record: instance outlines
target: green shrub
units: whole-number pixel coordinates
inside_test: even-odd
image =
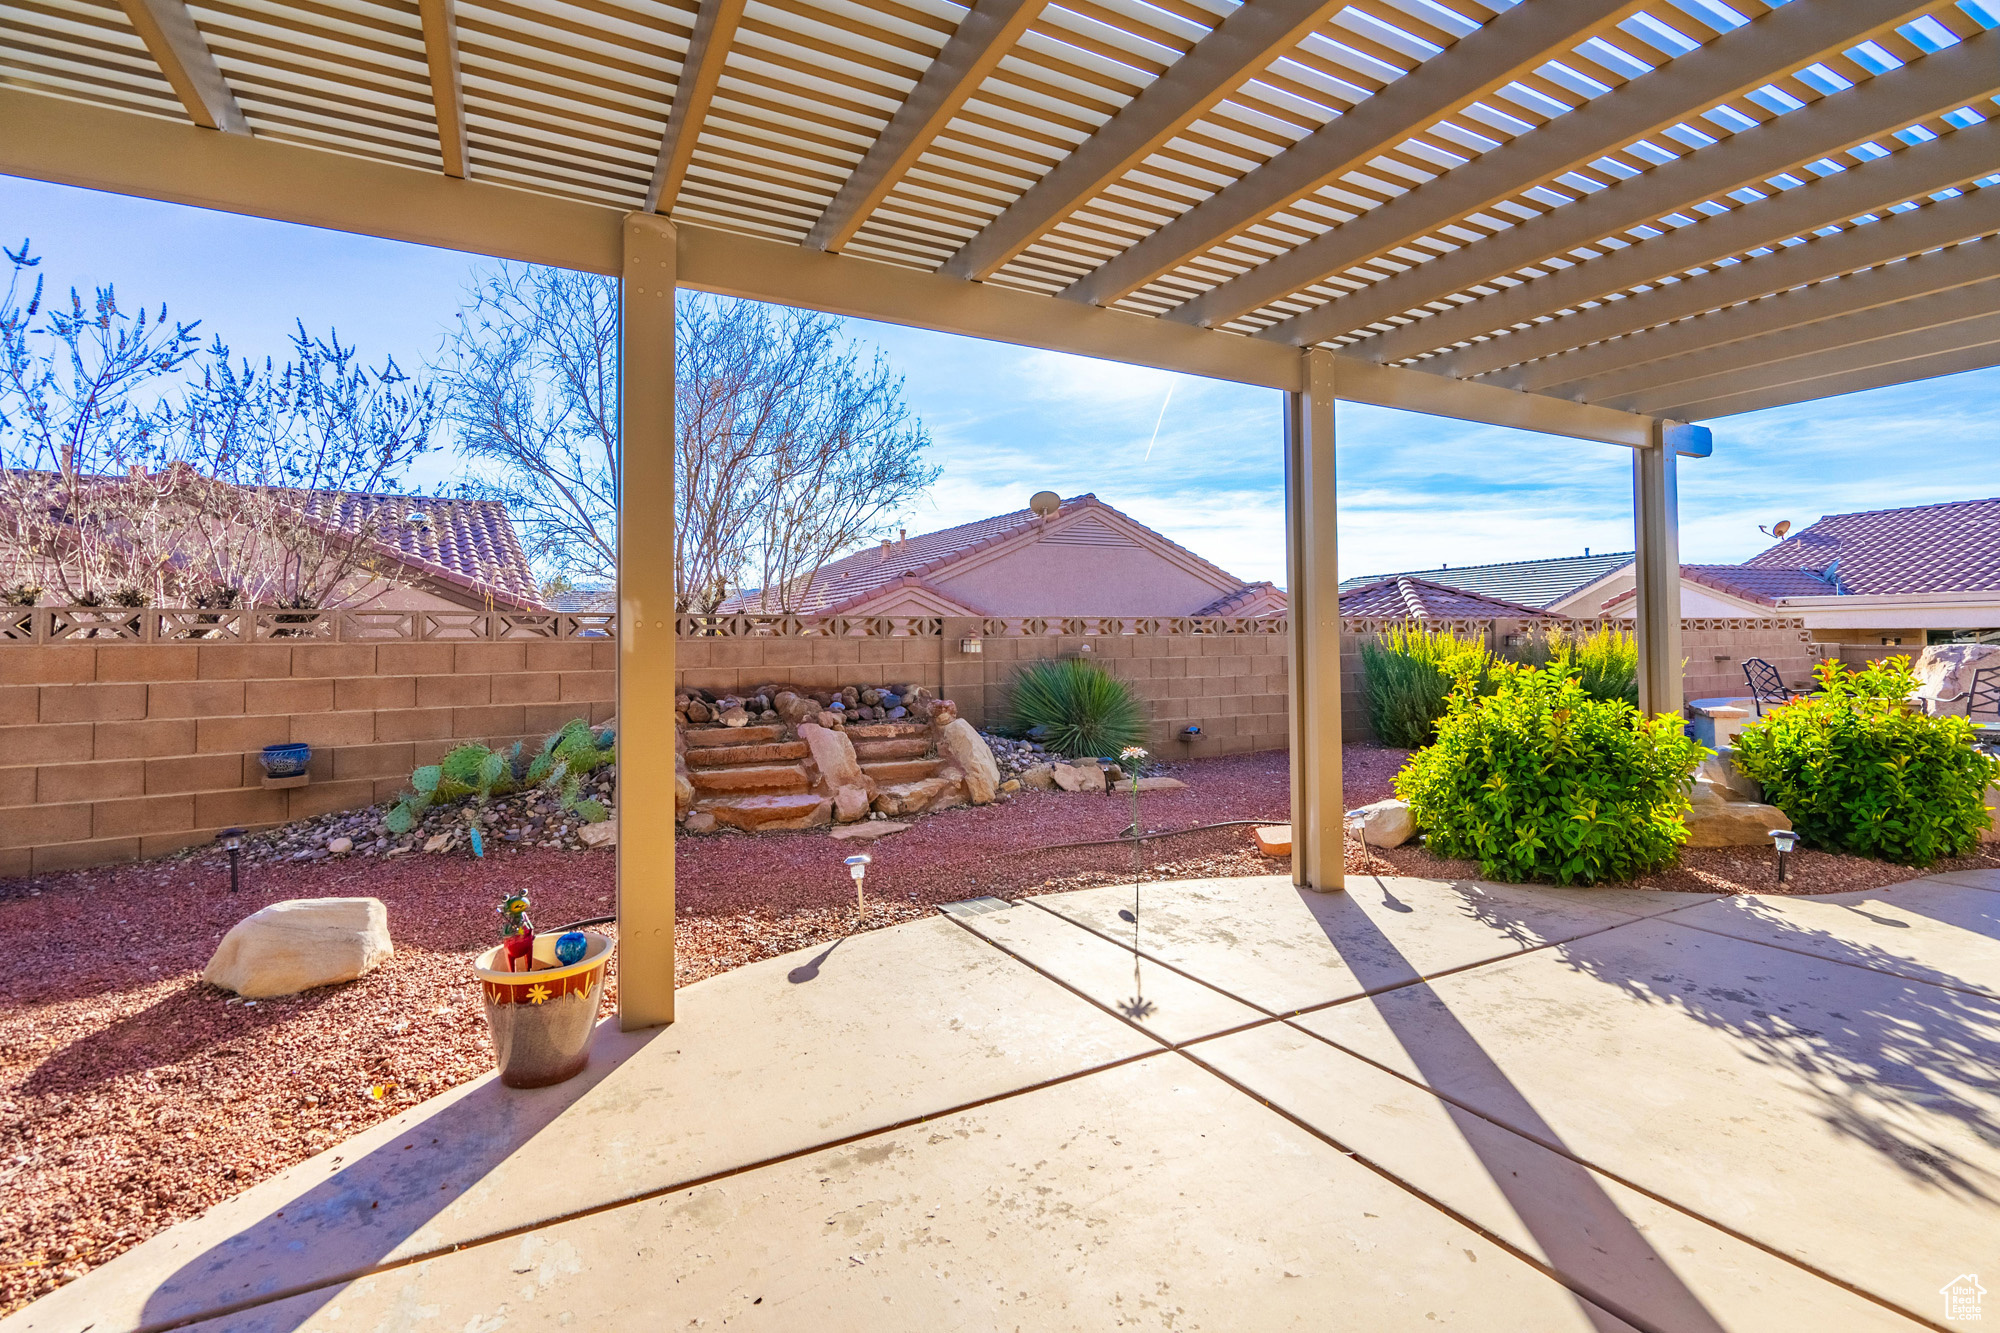
[[[1637,707],[1638,652],[1635,637],[1626,631],[1605,627],[1581,636],[1558,627],[1529,632],[1520,645],[1505,650],[1507,660],[1539,668],[1555,662],[1578,677],[1586,693],[1598,700],[1621,700]]]
[[[408,833],[429,807],[474,796],[482,805],[492,798],[539,785],[557,793],[564,807],[593,823],[608,819],[608,811],[596,800],[581,799],[581,776],[614,761],[611,732],[600,739],[584,719],[575,719],[547,738],[534,758],[524,764],[519,742],[505,755],[478,744],[461,745],[448,752],[438,764],[419,767],[412,774],[411,788],[385,816],[385,826],[396,835]]]
[[[1463,669],[1432,746],[1413,756],[1394,781],[1435,854],[1478,861],[1484,876],[1505,880],[1541,879],[1567,884],[1627,879],[1671,861],[1688,836],[1682,817],[1689,804],[1689,779],[1705,752],[1674,717],[1647,719],[1623,701],[1593,699],[1570,669],[1555,661],[1543,669],[1501,662],[1490,669],[1491,694],[1479,695],[1473,672]]]
[[[1907,656],[1898,656],[1852,672],[1836,661],[1822,662],[1815,672],[1821,693],[1771,710],[1762,723],[1742,730],[1735,742],[1737,768],[1763,785],[1766,800],[1784,810],[1805,842],[1819,848],[1919,866],[1973,851],[1986,822],[1983,791],[2000,773],[2000,763],[1972,749],[1970,721],[1962,717],[1928,717],[1905,702],[1918,684]]]
[[[1470,670],[1478,688],[1483,689],[1490,658],[1481,639],[1461,637],[1448,630],[1431,630],[1399,625],[1361,642],[1364,696],[1372,729],[1379,743],[1395,748],[1418,749],[1431,743],[1457,677]]]
[[[1054,751],[1071,757],[1108,756],[1145,740],[1146,721],[1141,704],[1128,685],[1094,662],[1079,658],[1038,661],[1023,667],[1015,679],[1008,724],[1020,734],[1032,737]]]

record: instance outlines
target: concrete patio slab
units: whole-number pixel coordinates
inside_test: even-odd
[[[621,1034],[602,1024],[587,1073],[555,1089],[504,1090],[489,1076],[396,1117],[159,1236],[10,1318],[1,1327],[47,1333],[117,1333],[308,1286],[863,1134],[1159,1049],[1159,1044],[940,918],[727,972],[683,991],[677,1024],[650,1034]]]
[[[1932,881],[1990,890],[2000,892],[2000,869],[1974,869],[1962,871],[1949,872],[1929,877]]]
[[[1352,1331],[1439,1327],[1532,1333],[1629,1333],[1629,1326],[1589,1306],[1544,1275],[1176,1055],[1163,1055],[811,1156],[507,1239],[196,1327],[205,1333],[290,1333],[393,1329],[400,1333],[716,1327],[781,1330],[1096,1330],[1121,1325],[1169,1328]]]
[[[1267,1015],[1194,981],[1032,904],[1024,903],[1002,910],[963,914],[954,918],[961,926],[1072,988],[1163,1041],[1174,1045],[1269,1019]]]
[[[1196,1044],[1185,1053],[1477,1227],[1552,1269],[1571,1287],[1643,1327],[1677,1330],[1821,1328],[1849,1333],[1917,1329],[1915,1322],[1469,1112],[1287,1024],[1274,1024]]]
[[[1916,1315],[1934,1314],[1940,1285],[2000,1260],[2000,1000],[1650,919],[1501,963],[1307,1015],[1294,1022],[1520,1132]],[[1342,938],[1340,947],[1368,957],[1361,945]]]
[[[1130,888],[1004,903],[997,900],[727,973],[684,990],[676,1026],[632,1037],[600,1028],[591,1071],[559,1089],[508,1093],[488,1078],[423,1105],[141,1246],[1,1322],[0,1333],[114,1333],[184,1327],[225,1330],[645,1328],[728,1322],[783,1328],[1098,1328],[1125,1322],[1215,1328],[1617,1329],[1669,1333],[1894,1327],[1881,1303],[1932,1321],[1946,1281],[2000,1265],[2000,998],[1910,974],[1986,971],[1978,940],[1999,933],[1980,890],[1928,882],[1850,903],[1717,904],[1708,915],[1755,940],[1640,912],[1699,913],[1687,898],[1370,880],[1345,896],[1303,898],[1281,880],[1147,886],[1140,922],[1200,980],[1139,960],[1154,1037],[1105,1007],[1127,997],[1134,954],[1077,921],[1117,912]],[[1217,988],[1332,987],[1351,997],[1281,1022]]]
[[[1750,895],[1722,899],[1676,912],[1663,919],[1920,980],[2000,996],[2000,894],[1937,880],[1918,880],[1858,893],[1810,897]]]
[[[1709,901],[1709,895],[1499,885],[1351,875],[1345,893],[1320,894],[1298,889],[1284,876],[1146,884],[1141,891],[1140,951],[1274,1014],[1288,1014],[1588,934],[1639,917]],[[1031,901],[1129,946],[1133,926],[1117,917],[1133,905],[1130,885],[1039,896]],[[1328,941],[1339,936],[1361,941],[1376,936],[1394,945],[1366,960],[1350,959]]]

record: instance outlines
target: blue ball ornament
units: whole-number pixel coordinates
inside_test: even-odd
[[[587,952],[588,944],[587,937],[580,931],[571,931],[562,935],[557,939],[554,950],[558,963],[564,966],[572,965],[580,961]]]

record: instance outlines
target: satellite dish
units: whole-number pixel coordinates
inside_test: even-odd
[[[1792,526],[1790,520],[1782,520],[1769,527],[1759,525],[1759,531],[1776,540],[1782,540],[1788,533]]]
[[[1034,493],[1029,502],[1030,511],[1040,516],[1046,517],[1056,512],[1061,507],[1061,499],[1055,492],[1045,490]]]

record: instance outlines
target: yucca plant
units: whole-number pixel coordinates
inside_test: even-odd
[[[1024,666],[1015,679],[1008,722],[1016,732],[1034,737],[1051,750],[1073,757],[1103,757],[1140,743],[1145,737],[1146,721],[1142,706],[1129,685],[1092,661],[1077,658],[1040,661]]]

